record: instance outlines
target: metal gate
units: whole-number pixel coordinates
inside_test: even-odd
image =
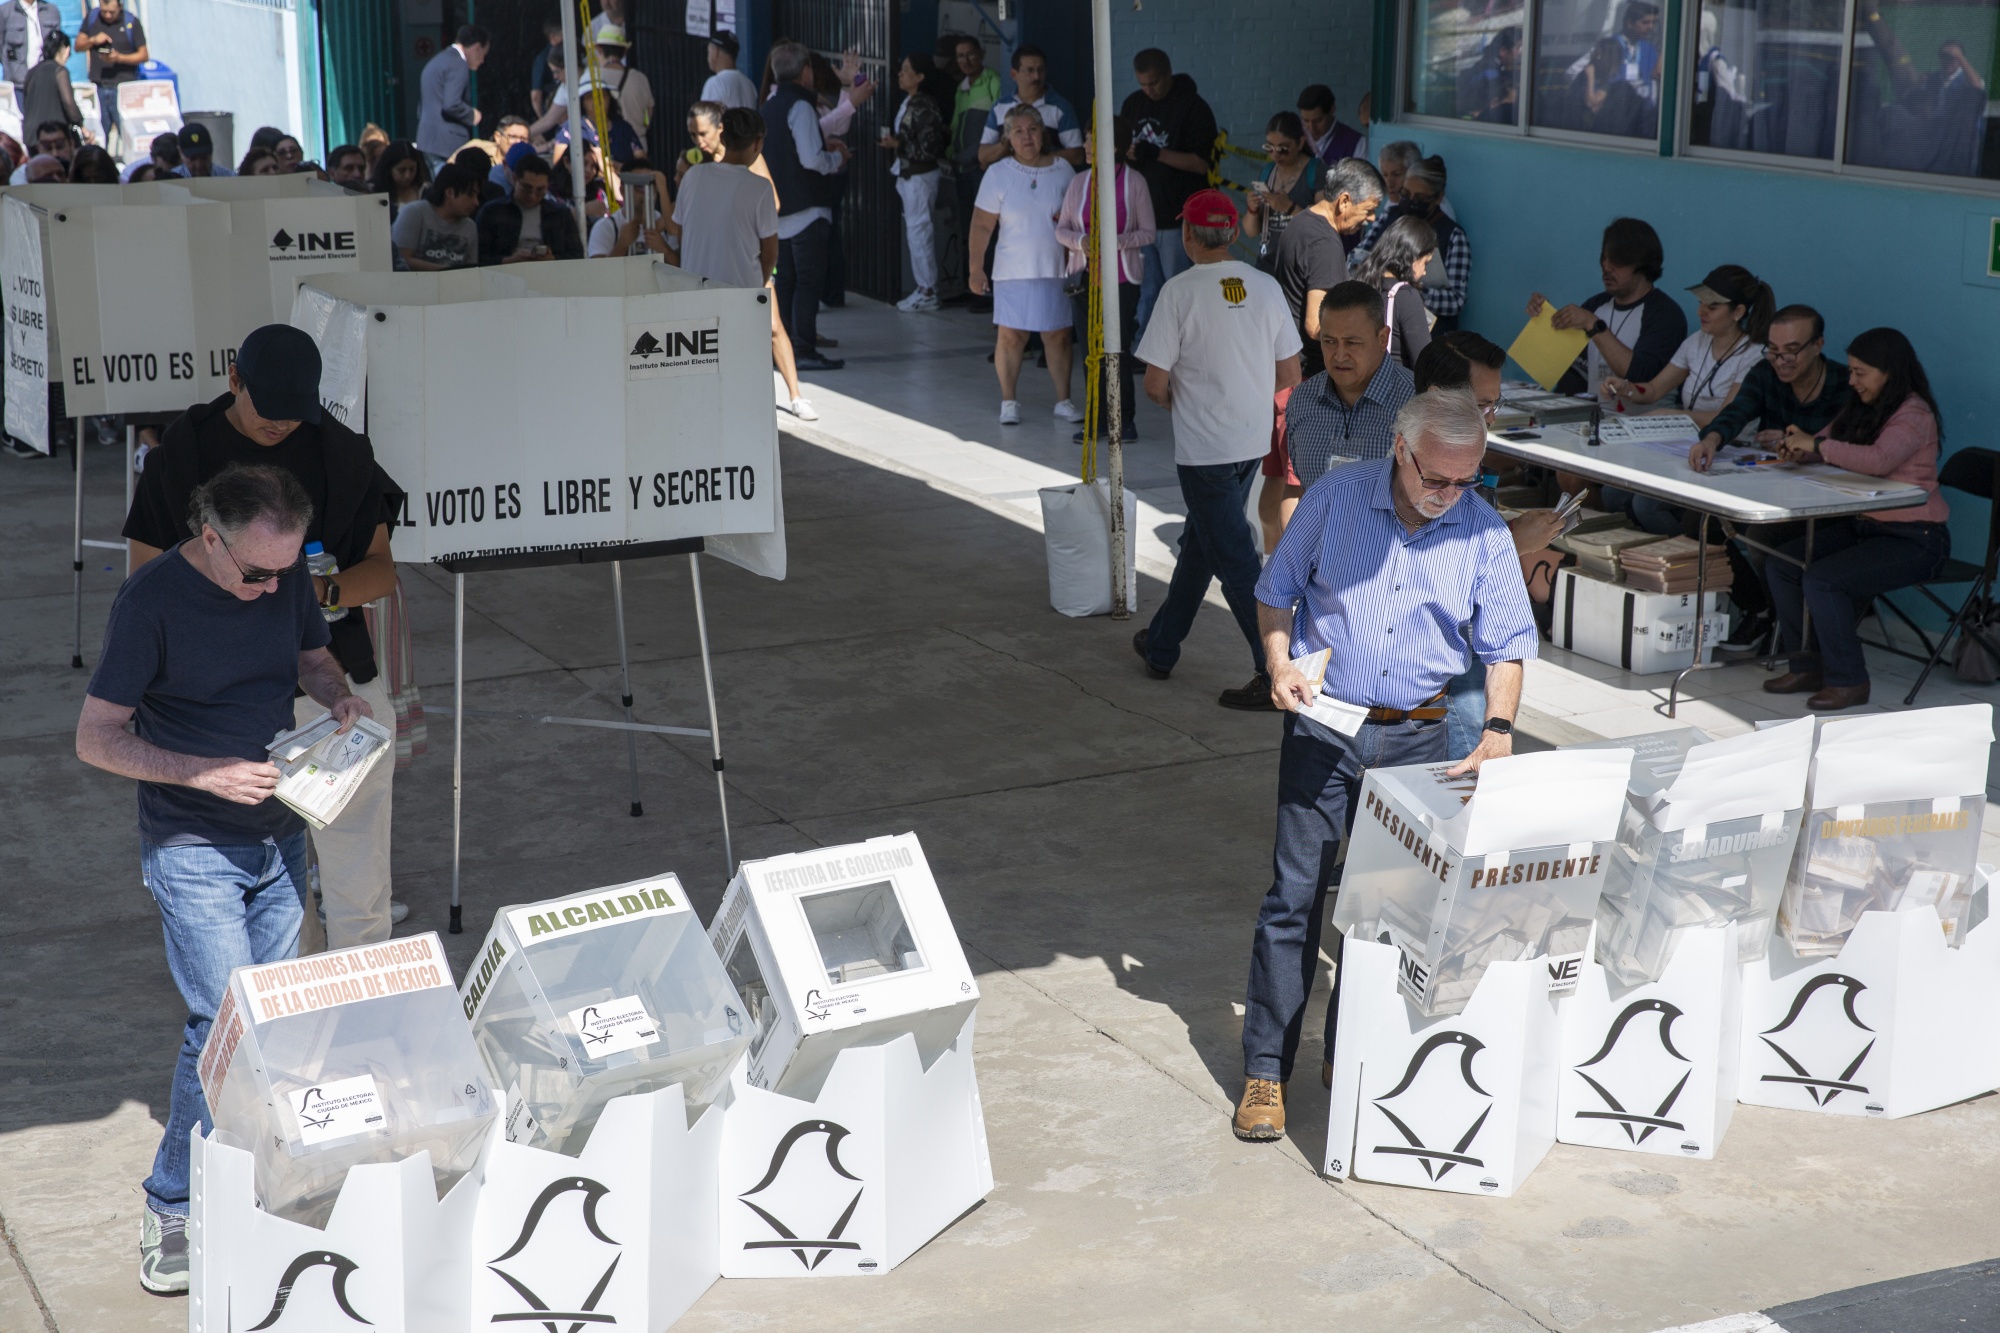
[[[873,97],[859,109],[845,140],[852,153],[846,190],[836,214],[847,290],[885,301],[896,301],[902,294],[903,227],[900,204],[889,169],[894,156],[879,146],[880,135],[893,124],[900,7],[898,0],[774,0],[774,37],[801,41],[837,65],[848,48],[857,50],[865,75],[877,85]]]
[[[655,110],[647,135],[647,155],[654,164],[673,176],[673,158],[694,145],[686,130],[687,108],[697,99],[708,76],[706,39],[687,34],[685,16],[687,0],[628,0],[625,7],[632,49],[629,58],[631,65],[645,75],[654,94]],[[692,0],[705,7],[711,0]],[[757,71],[745,70],[754,79]]]

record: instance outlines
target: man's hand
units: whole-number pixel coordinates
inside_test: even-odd
[[[1562,533],[1563,523],[1553,509],[1538,509],[1524,512],[1509,525],[1517,553],[1539,551],[1549,546],[1550,542]]]
[[[262,761],[224,758],[204,761],[204,767],[187,778],[187,785],[205,791],[236,804],[253,805],[261,803],[272,795],[281,777],[280,771],[271,763]]]
[[[1803,463],[1820,461],[1819,442],[1813,435],[1796,426],[1788,426],[1778,446],[1778,453],[1789,462]]]
[[[1588,330],[1598,320],[1596,315],[1578,305],[1570,304],[1562,307],[1556,311],[1552,318],[1552,326],[1559,330],[1581,329]]]
[[[1271,683],[1271,696],[1273,704],[1281,711],[1296,712],[1312,704],[1316,692],[1308,679],[1289,659],[1269,661],[1268,666]]]
[[[357,695],[349,694],[334,702],[329,709],[332,716],[339,722],[338,733],[346,733],[358,719],[373,716],[372,709],[368,703]]]
[[[1704,435],[1689,449],[1688,462],[1691,469],[1704,474],[1709,471],[1722,444],[1720,436],[1710,433]]]
[[[1512,736],[1484,730],[1479,744],[1465,759],[1448,770],[1446,776],[1458,776],[1469,772],[1476,773],[1486,760],[1512,756]]]

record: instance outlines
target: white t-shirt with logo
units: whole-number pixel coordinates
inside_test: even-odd
[[[1136,354],[1142,362],[1170,374],[1176,464],[1184,466],[1211,466],[1260,459],[1270,451],[1274,417],[1275,363],[1299,353],[1303,344],[1278,281],[1247,263],[1228,260],[1191,266],[1163,286]]]
[[[975,207],[999,216],[992,274],[995,280],[1063,278],[1067,268],[1067,254],[1057,237],[1055,225],[1068,186],[1076,173],[1066,160],[1054,158],[1049,166],[1031,169],[1012,157],[1000,160],[988,168],[979,186]]]
[[[1683,342],[1669,363],[1688,372],[1678,392],[1682,406],[1691,411],[1718,412],[1762,355],[1762,346],[1743,336],[1722,358],[1715,357],[1712,336],[1698,329]]]
[[[675,205],[673,219],[681,229],[681,268],[717,284],[738,287],[762,287],[765,280],[761,257],[761,238],[778,236],[776,197],[771,183],[745,166],[719,162],[698,164],[686,172]]]

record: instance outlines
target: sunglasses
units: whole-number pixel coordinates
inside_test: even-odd
[[[1477,476],[1462,479],[1440,478],[1433,478],[1425,472],[1420,462],[1412,451],[1409,456],[1410,461],[1418,476],[1421,486],[1428,491],[1457,490],[1461,491],[1475,488],[1480,484],[1481,478]]]
[[[220,531],[212,528],[237,570],[242,581],[247,587],[274,582],[304,567],[305,559],[302,547],[300,556],[291,564],[284,568],[276,570],[266,570],[259,568],[245,568],[237,559]]]

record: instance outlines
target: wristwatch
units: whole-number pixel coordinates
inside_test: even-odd
[[[1513,723],[1509,720],[1498,717],[1490,717],[1485,721],[1482,730],[1504,735],[1511,735],[1513,728]]]
[[[325,581],[325,597],[320,605],[327,610],[340,606],[340,589],[338,583],[328,577]]]
[[[1588,331],[1588,337],[1594,337],[1608,330],[1608,324],[1601,318],[1596,318],[1592,326]]]

